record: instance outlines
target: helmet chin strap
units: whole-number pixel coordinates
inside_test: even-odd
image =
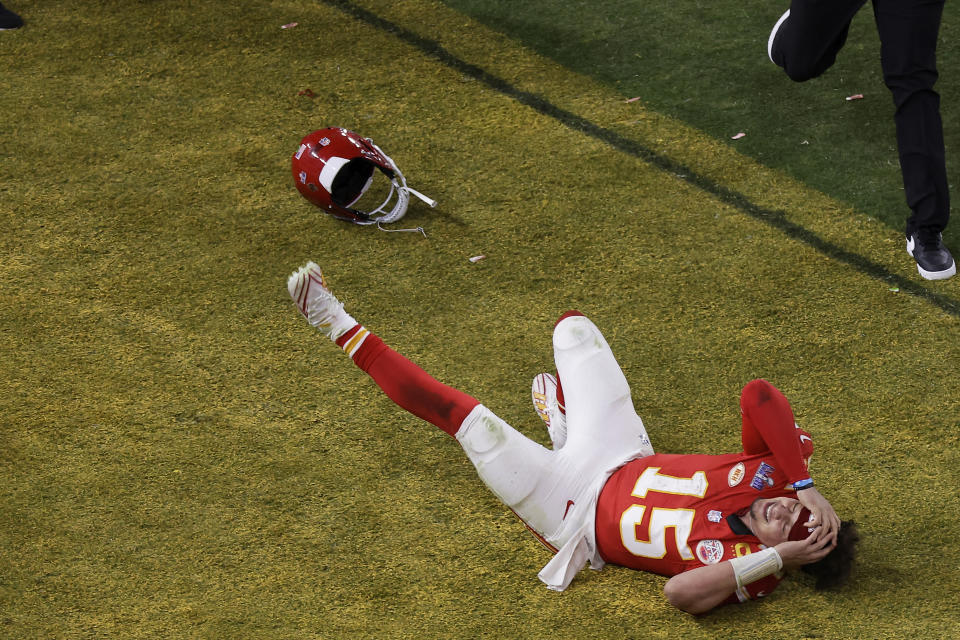
[[[404,215],[409,203],[409,193],[413,193],[431,207],[435,207],[437,203],[433,200],[406,186],[401,173],[396,169],[396,175],[401,179],[399,183],[395,178],[392,182],[391,190],[386,200],[374,213],[381,210],[392,197],[394,190],[397,192],[398,201],[390,213],[374,220],[379,230],[392,232],[396,231],[419,232],[426,238],[425,230],[421,227],[400,229],[388,229],[382,226],[382,223],[390,223],[399,219]]]
[[[377,224],[377,228],[381,231],[388,232],[420,232],[424,237],[428,237],[423,227],[419,226],[415,228],[391,229],[386,228],[382,226],[378,220]]]

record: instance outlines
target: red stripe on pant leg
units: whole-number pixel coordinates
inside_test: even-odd
[[[476,399],[467,394],[439,382],[415,364],[389,347],[377,335],[369,334],[353,358],[357,365],[371,376],[378,386],[400,407],[440,428],[451,436],[455,436],[464,419],[479,403]]]
[[[557,553],[558,549],[549,543],[544,536],[539,533],[523,520],[516,511],[511,508],[512,513],[516,516],[540,543],[554,554]]]

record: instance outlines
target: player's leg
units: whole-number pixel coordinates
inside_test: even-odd
[[[551,537],[553,545],[559,547],[585,534],[584,527],[592,524],[595,500],[606,477],[629,460],[654,453],[642,421],[634,409],[628,384],[608,345],[599,330],[588,318],[575,311],[564,314],[555,326],[553,337],[555,363],[557,368],[558,394],[566,409],[566,443],[556,450],[555,466],[565,469],[562,486],[542,502],[550,507],[550,516],[560,515],[560,526]],[[572,576],[567,570],[578,571],[586,559],[586,554],[570,565],[561,562],[559,574],[556,567],[540,575],[551,588],[562,588]],[[577,552],[590,553],[585,548]]]
[[[487,487],[520,517],[534,533],[551,545],[563,519],[563,499],[570,493],[565,484],[574,476],[566,463],[555,461],[555,453],[528,439],[467,394],[439,382],[416,365],[389,347],[344,311],[343,306],[327,288],[319,268],[311,262],[290,276],[287,288],[301,312],[311,324],[340,346],[394,402],[409,412],[435,425],[457,439]]]
[[[768,54],[771,60],[783,69],[791,79],[799,82],[818,77],[835,63],[836,57],[846,40],[851,20],[867,0],[792,0],[790,8],[775,25],[768,39]]]
[[[20,16],[6,8],[0,2],[0,30],[10,30],[22,27],[24,23]]]
[[[439,382],[416,365],[389,347],[377,336],[370,332],[345,311],[342,304],[327,288],[321,270],[314,263],[309,263],[288,278],[288,290],[301,312],[311,324],[340,346],[353,360],[355,364],[371,376],[391,400],[409,412],[431,423],[453,436],[466,416],[480,403],[467,394]]]
[[[591,460],[585,464],[600,468],[604,461],[621,463],[630,458],[654,453],[642,421],[635,411],[628,383],[608,344],[594,323],[578,312],[568,312],[556,324],[553,336],[554,354],[560,388],[566,411],[567,439],[563,451],[573,456],[588,456]]]
[[[522,520],[531,531],[544,543],[555,550],[566,541],[562,536],[563,522],[568,513],[567,502],[582,500],[583,478],[578,469],[556,451],[548,449],[524,436],[484,406],[479,404],[464,421],[456,437],[487,487]]]
[[[950,205],[939,94],[933,89],[938,77],[936,62],[936,48],[944,1],[940,0],[875,0],[874,11],[881,42],[881,60],[885,84],[891,91],[896,109],[894,117],[896,128],[898,152],[906,200],[912,212],[907,222],[908,252],[916,259],[920,273],[929,280],[949,277],[957,271],[952,257],[942,243],[940,233],[947,227]]]
[[[368,334],[356,349],[353,358],[358,367],[366,371],[393,401],[409,412],[437,426],[457,439],[484,484],[527,525],[542,542],[557,548],[556,534],[563,518],[563,504],[577,480],[567,464],[557,459],[554,453],[524,436],[472,397],[437,381],[419,367],[386,345],[376,335]],[[344,348],[367,330],[358,325],[336,341]]]

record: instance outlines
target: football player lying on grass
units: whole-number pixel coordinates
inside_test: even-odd
[[[835,587],[848,579],[858,536],[853,522],[841,522],[829,502],[814,487],[806,466],[813,449],[811,436],[795,424],[791,408],[783,394],[766,380],[752,380],[741,394],[743,452],[723,455],[656,454],[633,406],[627,382],[603,336],[590,320],[575,310],[562,315],[554,328],[553,341],[557,377],[543,373],[534,378],[533,397],[536,410],[547,424],[554,449],[547,449],[522,435],[474,398],[437,381],[352,318],[326,286],[320,267],[311,262],[288,277],[288,291],[307,321],[332,340],[401,407],[445,431],[457,440],[487,486],[555,555],[538,575],[551,589],[564,590],[588,561],[595,570],[609,563],[670,576],[663,589],[670,604],[696,615],[722,604],[741,602],[770,594],[789,569],[800,568],[815,575],[817,588]]]

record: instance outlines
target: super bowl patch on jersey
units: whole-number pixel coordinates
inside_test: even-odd
[[[774,480],[770,477],[775,470],[773,466],[763,461],[762,461],[753,477],[750,486],[758,491],[760,491],[768,487],[772,487],[774,484]]]

